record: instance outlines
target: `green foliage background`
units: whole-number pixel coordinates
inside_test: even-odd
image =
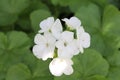
[[[118,0],[0,0],[0,80],[120,80],[120,10],[119,12],[120,5],[120,1]],[[49,65],[50,59],[45,62],[41,61],[43,60],[39,60],[34,56],[33,55],[32,51],[32,47],[34,44],[34,36],[38,31],[40,29],[39,26],[40,21],[51,16],[62,19],[66,17],[69,18],[72,16],[76,16],[81,20],[82,24],[87,32],[89,32],[91,36],[91,46],[89,49],[85,49],[85,50],[84,54],[80,54],[74,57],[73,59],[74,63],[73,68],[74,68],[74,72],[73,74],[69,76],[63,75],[60,77],[53,77],[49,71]]]

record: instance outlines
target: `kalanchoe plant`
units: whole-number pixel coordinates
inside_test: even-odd
[[[35,35],[35,37],[34,41],[36,45],[33,48],[33,52],[36,57],[45,61],[46,60],[49,58],[50,58],[54,59],[50,62],[49,67],[51,73],[55,76],[60,76],[64,73],[65,75],[69,75],[73,73],[73,69],[72,67],[73,63],[72,58],[74,55],[79,55],[77,54],[82,53],[84,52],[84,48],[88,48],[90,45],[90,37],[89,33],[85,32],[84,28],[81,25],[81,21],[76,17],[72,17],[69,19],[66,18],[62,19],[66,24],[67,28],[63,32],[63,28],[61,23],[59,19],[54,20],[54,18],[52,17],[50,17],[40,22],[40,28],[39,33]]]

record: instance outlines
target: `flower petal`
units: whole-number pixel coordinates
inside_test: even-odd
[[[76,43],[77,43],[76,40],[73,40],[70,44],[69,43],[67,47],[72,55],[76,55],[80,52],[79,51],[78,47]]]
[[[47,42],[47,43],[52,44],[56,45],[55,44],[56,40],[51,33],[47,32],[48,33],[44,33],[45,38]]]
[[[44,61],[48,59],[49,58],[53,58],[54,54],[54,50],[52,49],[48,49],[44,50],[42,57],[42,61],[43,59]]]
[[[61,58],[70,59],[74,56],[73,55],[70,50],[71,49],[65,48],[61,49],[58,49],[58,57]]]
[[[69,65],[73,65],[73,61],[70,59],[66,59],[67,64]]]
[[[57,39],[59,39],[63,29],[62,30],[62,25],[59,19],[57,19],[54,23],[51,29],[53,36]]]
[[[62,49],[64,46],[64,41],[60,40],[55,43],[55,44],[57,48]]]
[[[80,37],[78,36],[85,32],[83,27],[82,26],[78,28],[77,29],[77,37],[79,40]]]
[[[72,17],[69,19],[66,18],[62,19],[68,26],[69,27],[72,29],[76,29],[76,28],[80,27],[81,23],[81,21],[76,17]]]
[[[44,20],[40,23],[40,28],[41,28],[43,32],[48,31],[54,23],[54,18],[52,17],[50,17]]]
[[[74,33],[69,31],[65,31],[61,34],[61,38],[59,38],[68,43],[70,43],[74,38]]]
[[[41,59],[43,55],[43,52],[45,48],[45,45],[36,45],[34,46],[33,47],[33,53],[37,58]]]
[[[35,43],[38,44],[44,44],[46,40],[44,36],[40,34],[36,34],[34,40]]]
[[[71,65],[69,67],[68,65],[64,71],[64,74],[69,75],[71,75],[73,73],[73,69]]]
[[[66,61],[63,59],[58,58],[54,58],[50,63],[49,66],[50,72],[55,76],[61,76],[62,75],[64,70],[66,69],[67,65]]]
[[[84,50],[80,42],[78,42],[77,47],[78,45],[78,49],[82,54],[84,51]]]
[[[70,20],[71,25],[75,28],[79,27],[81,25],[81,21],[76,17],[71,17]]]
[[[81,45],[85,48],[88,48],[90,45],[90,35],[88,33],[84,32],[80,37],[80,41]]]

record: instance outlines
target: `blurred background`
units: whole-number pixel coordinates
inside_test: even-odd
[[[120,6],[120,0],[0,0],[0,80],[64,80],[116,80],[120,80],[120,10],[119,12]],[[74,63],[73,68],[74,68],[74,72],[72,75],[68,76],[63,75],[60,77],[53,77],[49,71],[49,63],[51,59],[48,60],[44,62],[44,61],[38,59],[34,56],[32,52],[32,48],[34,44],[34,37],[36,33],[40,30],[39,23],[44,19],[51,16],[61,19],[65,18],[69,18],[73,16],[74,16],[78,17],[81,21],[82,25],[85,29],[91,36],[91,45],[89,49],[85,49],[85,51],[83,55],[78,55],[73,58]],[[63,21],[62,24],[64,25]]]

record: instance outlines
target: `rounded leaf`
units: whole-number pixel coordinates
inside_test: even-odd
[[[74,71],[78,72],[76,73],[83,77],[86,78],[93,75],[99,75],[106,76],[107,75],[109,66],[107,61],[100,55],[101,54],[96,51],[91,49],[87,49],[89,50],[85,50],[84,54],[78,55],[77,56],[73,58],[75,65],[74,63],[74,67],[76,70]]]
[[[27,66],[24,64],[20,63],[20,64],[15,65],[9,68],[8,72],[7,73],[6,80],[26,80],[31,78],[31,73]]]

